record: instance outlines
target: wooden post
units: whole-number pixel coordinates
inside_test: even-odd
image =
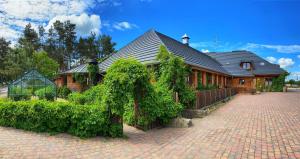
[[[194,70],[194,85],[193,83],[195,89],[196,88],[198,87],[198,71],[196,70]]]
[[[178,103],[179,103],[179,99],[178,92],[175,92],[175,102]]]
[[[138,100],[136,99],[134,99],[134,110],[135,124],[135,128],[137,126],[138,112]]]
[[[221,76],[221,87],[224,88],[224,76]]]
[[[219,83],[219,77],[220,76],[216,75],[216,79],[217,79],[216,85],[219,87],[220,86]]]

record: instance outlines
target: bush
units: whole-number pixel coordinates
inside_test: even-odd
[[[168,124],[172,118],[176,118],[180,113],[183,109],[183,105],[174,101],[173,95],[173,91],[171,90],[169,90],[165,87],[160,85],[156,85],[155,88],[157,99],[156,97],[156,102],[160,109],[159,108],[158,118],[160,122],[164,125]]]
[[[79,104],[84,105],[86,103],[86,99],[85,95],[82,94],[78,92],[74,92],[70,94],[69,93],[68,100],[76,104]]]
[[[81,137],[90,137],[98,135],[109,136],[122,136],[122,132],[118,131],[114,129],[109,129],[112,125],[109,118],[108,112],[100,106],[92,105],[77,105],[73,103],[52,102],[46,101],[37,100],[29,101],[21,101],[17,102],[0,100],[0,125],[4,126],[33,131],[40,132],[45,132],[56,133],[67,132],[73,135]],[[122,125],[113,125],[115,127],[122,127]]]
[[[31,91],[27,89],[22,89],[19,87],[13,87],[13,89],[12,87],[9,95],[9,98],[15,101],[25,100],[29,100],[31,97]]]
[[[174,103],[173,94],[173,90],[169,89],[166,85],[160,85],[160,82],[156,85],[151,84],[149,71],[147,70],[146,66],[137,61],[133,59],[120,59],[113,64],[108,70],[104,80],[104,88],[102,100],[103,104],[114,114],[123,117],[123,121],[128,124],[135,126],[144,130],[149,129],[152,123],[159,121],[163,124],[167,123],[173,118],[179,115],[183,108],[181,104]]]
[[[92,104],[96,103],[99,104],[101,100],[102,96],[103,89],[103,85],[96,85],[98,86],[94,86],[82,93],[75,92],[70,94],[69,93],[68,99],[72,102],[79,104]]]
[[[66,99],[71,92],[72,94],[71,90],[66,86],[62,86],[64,87],[59,87],[57,93],[58,91],[58,97]]]
[[[35,90],[35,95],[40,99],[45,99],[51,101],[53,101],[55,99],[56,95],[56,91],[54,87],[51,86],[47,86],[49,87],[42,88],[36,91]]]
[[[112,115],[120,118],[124,117],[124,121],[130,125],[133,125],[143,129],[147,129],[151,123],[155,121],[157,117],[155,100],[153,100],[154,95],[153,92],[153,87],[150,83],[150,78],[149,73],[146,66],[134,59],[121,59],[115,62],[108,70],[106,75],[104,79],[104,90],[102,99],[102,103],[111,111]]]
[[[279,76],[275,78],[274,77],[272,81],[272,85],[271,87],[272,91],[277,92],[282,92],[283,90],[284,85],[285,83],[285,79],[287,75],[288,77],[288,73],[283,73],[285,74],[282,74]]]
[[[186,87],[186,88],[182,90],[177,94],[179,94],[180,102],[180,103],[186,107],[190,108],[193,107],[196,100],[196,95],[195,97],[196,92],[190,87]]]

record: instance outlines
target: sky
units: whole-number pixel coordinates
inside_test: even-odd
[[[171,0],[73,0],[0,0],[0,36],[10,40],[14,43],[21,33],[25,26],[29,21],[36,29],[40,24],[49,29],[55,20],[69,20],[77,25],[77,36],[88,36],[91,31],[97,34],[106,34],[111,35],[113,39],[117,44],[117,49],[121,48],[150,29],[154,29],[160,32],[180,41],[183,34],[187,33],[191,37],[189,45],[203,52],[219,52],[237,50],[248,50],[254,52],[263,58],[271,62],[279,65],[292,74],[288,78],[300,79],[300,0]]]

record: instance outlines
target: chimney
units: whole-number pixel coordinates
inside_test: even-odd
[[[188,45],[189,45],[189,39],[190,39],[187,34],[184,34],[182,37],[182,43]]]

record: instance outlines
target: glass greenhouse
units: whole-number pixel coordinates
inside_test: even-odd
[[[8,89],[8,97],[14,100],[24,100],[32,98],[30,97],[38,95],[35,93],[43,91],[46,92],[50,92],[52,96],[56,97],[56,87],[55,83],[51,81],[37,71],[36,70],[32,70],[28,72],[27,72],[20,78],[16,80],[9,84]]]

